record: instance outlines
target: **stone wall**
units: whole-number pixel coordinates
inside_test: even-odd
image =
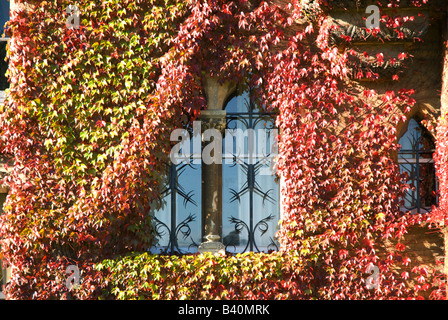
[[[421,8],[403,7],[393,11],[389,9],[382,9],[381,13],[396,16],[415,16],[415,20],[407,22],[400,29],[403,33],[403,39],[382,25],[378,37],[369,36],[365,29],[365,19],[369,14],[365,12],[368,4],[376,4],[370,1],[351,1],[351,5],[347,3],[350,9],[331,12],[333,23],[340,28],[333,33],[333,42],[343,50],[353,49],[361,55],[359,61],[353,61],[354,71],[355,73],[361,65],[361,70],[371,69],[379,74],[379,81],[372,82],[367,79],[361,79],[358,84],[364,88],[373,89],[380,93],[384,93],[389,90],[397,91],[402,88],[414,89],[416,104],[406,117],[410,118],[414,116],[426,121],[428,129],[435,135],[433,129],[440,114],[441,104],[441,97],[443,61],[444,52],[443,47],[443,41],[446,23],[446,11],[437,5],[439,1],[430,1],[430,5]],[[375,64],[375,62],[363,57],[364,51],[370,57],[375,57],[377,53],[383,53],[385,62],[390,58],[397,58],[401,52],[409,53],[410,57],[402,63],[398,60],[396,64],[386,63],[380,66]],[[406,127],[404,122],[397,129],[397,139],[401,136]],[[352,40],[349,49],[342,36],[350,36]],[[393,74],[399,76],[398,82],[392,79]]]
[[[402,27],[403,39],[381,26],[380,39],[370,36],[365,30],[365,19],[369,14],[365,12],[368,4],[377,4],[377,1],[340,1],[342,9],[332,12],[333,23],[340,28],[333,34],[333,43],[339,46],[341,50],[354,49],[361,54],[365,52],[370,56],[374,56],[378,53],[383,52],[386,60],[390,57],[397,58],[399,53],[404,52],[408,53],[412,56],[403,64],[399,63],[395,65],[387,64],[379,66],[366,60],[354,61],[354,65],[361,66],[365,69],[370,68],[379,74],[380,80],[375,83],[366,79],[357,80],[359,86],[369,89],[374,89],[379,93],[402,88],[414,88],[416,104],[409,113],[405,114],[408,119],[415,117],[421,120],[436,140],[435,129],[437,121],[444,104],[441,99],[442,85],[442,78],[447,78],[444,82],[444,87],[448,88],[448,76],[442,77],[444,64],[448,65],[448,59],[445,59],[445,43],[447,24],[446,14],[447,10],[447,2],[436,0],[430,1],[428,5],[420,8],[413,8],[405,1],[401,1],[401,7],[395,11],[388,9],[383,9],[382,13],[405,16],[410,15],[416,16],[415,20],[407,23]],[[409,266],[396,271],[400,273],[404,271],[410,271],[415,265],[447,272],[443,262],[445,258],[444,230],[412,227],[401,241],[406,246],[404,251],[411,260]],[[388,241],[383,246],[380,255],[395,249],[396,242]],[[404,134],[407,127],[406,122],[399,125],[397,129],[397,140]],[[349,48],[344,40],[344,36],[350,36],[352,40]],[[395,73],[399,76],[398,82],[391,79]],[[410,280],[410,285],[416,282],[415,278]],[[348,10],[342,10],[343,7],[348,7]],[[448,94],[447,90],[442,91]],[[416,39],[420,37],[422,41]]]
[[[413,227],[408,230],[408,233],[399,242],[405,246],[405,249],[400,253],[410,259],[409,265],[396,268],[397,276],[406,270],[410,276],[408,283],[411,286],[418,284],[417,277],[417,273],[413,273],[412,271],[414,267],[422,268],[426,269],[429,275],[434,272],[440,275],[444,272],[445,247],[444,242],[444,235],[441,229],[432,229],[425,227]],[[396,245],[398,241],[389,241],[391,240],[385,242],[378,254],[383,255],[388,252],[397,250]],[[427,290],[423,297],[428,298],[431,290]]]

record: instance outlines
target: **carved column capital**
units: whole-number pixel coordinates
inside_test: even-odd
[[[202,110],[200,117],[201,123],[201,127],[204,131],[208,129],[216,129],[222,133],[224,133],[224,131],[226,127],[226,111],[224,110],[204,110],[203,112]]]

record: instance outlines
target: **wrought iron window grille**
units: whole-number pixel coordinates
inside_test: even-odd
[[[259,173],[263,166],[269,165],[270,153],[251,155],[242,155],[236,152],[228,153],[223,152],[223,182],[222,186],[223,200],[223,235],[222,240],[228,253],[235,253],[251,251],[262,252],[278,251],[278,245],[275,239],[275,234],[279,216],[279,188],[275,176],[260,177]],[[200,229],[201,205],[200,195],[201,165],[193,164],[191,160],[189,164],[167,165],[168,176],[166,188],[162,191],[159,201],[159,207],[165,207],[165,212],[159,211],[154,213],[155,228],[159,241],[152,251],[165,254],[182,254],[195,251],[201,241]],[[248,93],[231,96],[226,104],[227,115],[226,124],[227,129],[243,128],[243,130],[263,128],[269,132],[274,129],[274,114],[257,108],[249,97]],[[198,181],[195,185],[192,180]]]

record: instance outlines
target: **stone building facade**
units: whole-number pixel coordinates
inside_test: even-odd
[[[351,61],[354,80],[360,72],[364,75],[355,81],[360,93],[365,89],[373,89],[382,96],[388,91],[398,92],[401,88],[414,89],[416,102],[410,111],[397,110],[398,114],[405,116],[406,120],[397,127],[397,140],[403,147],[395,156],[401,170],[408,172],[410,189],[406,192],[405,203],[402,209],[417,214],[430,211],[433,205],[437,205],[437,180],[435,174],[434,161],[432,157],[435,150],[436,137],[435,128],[446,103],[446,85],[444,74],[446,68],[445,51],[445,43],[447,32],[447,10],[445,1],[431,1],[423,7],[413,7],[410,1],[402,1],[399,8],[387,8],[388,1],[382,1],[381,13],[391,16],[403,17],[410,16],[414,17],[402,25],[400,34],[386,28],[382,23],[378,36],[373,36],[366,31],[366,20],[370,14],[365,9],[370,5],[377,5],[377,1],[348,1],[340,0],[330,15],[333,25],[337,27],[331,37],[331,44],[337,46],[341,51],[353,49],[360,54]],[[202,184],[209,187],[202,189],[202,233],[207,239],[199,246],[200,250],[210,251],[229,248],[222,230],[224,222],[223,218],[223,209],[223,170],[221,166],[209,166],[202,164]],[[406,247],[405,252],[411,260],[408,270],[415,266],[434,268],[444,272],[445,246],[445,230],[423,227],[413,227],[402,241]],[[218,128],[226,120],[226,101],[237,90],[234,84],[227,83],[221,85],[207,77],[204,83],[209,109],[204,114],[202,120]],[[379,53],[383,54],[385,61],[395,57],[396,63],[387,62],[379,66],[372,57],[376,57]],[[364,76],[368,72],[378,74],[379,80],[374,81]],[[387,242],[383,246],[384,252],[394,249],[395,243]],[[399,60],[400,53],[406,53],[409,57],[403,61]],[[303,4],[312,6],[314,1],[304,1]],[[344,40],[347,36],[351,38],[350,44]],[[281,207],[282,197],[278,195],[278,201]],[[283,5],[288,1],[276,1]],[[249,228],[255,235],[256,229]]]

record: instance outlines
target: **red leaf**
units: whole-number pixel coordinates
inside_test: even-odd
[[[379,53],[376,55],[377,59],[377,60],[379,64],[383,64],[384,62],[384,57],[383,53]]]
[[[407,58],[407,54],[403,52],[402,52],[398,55],[398,59],[403,60]]]

